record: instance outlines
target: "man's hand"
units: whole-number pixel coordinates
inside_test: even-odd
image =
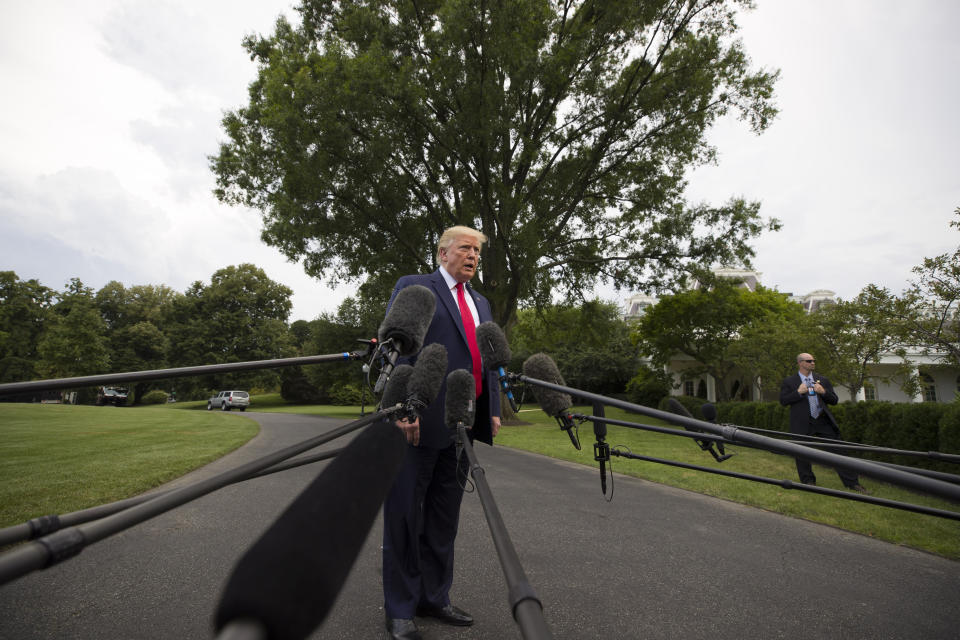
[[[420,439],[419,418],[411,422],[406,418],[405,418],[395,421],[396,426],[401,430],[406,438],[407,442],[414,446],[418,446]]]
[[[797,391],[800,395],[806,395],[808,391],[808,388],[805,383],[802,382],[798,388]]]
[[[825,388],[821,385],[819,381],[817,381],[814,385],[814,390],[817,394],[821,394],[821,395],[825,393]]]
[[[496,416],[491,417],[491,422],[492,436],[495,437],[497,436],[501,426],[501,418]]]

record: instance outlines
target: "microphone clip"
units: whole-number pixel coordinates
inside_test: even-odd
[[[594,459],[598,462],[610,462],[611,458],[610,447],[608,443],[604,441],[598,441],[594,443]]]
[[[394,368],[399,357],[399,350],[396,346],[393,338],[389,338],[378,343],[374,353],[374,360],[378,354],[381,359],[380,374],[374,386],[374,394],[378,395],[383,392],[385,386],[388,379]]]
[[[576,450],[581,450],[581,445],[579,441],[577,426],[570,415],[566,413],[558,415],[555,418],[561,429],[566,432]]]

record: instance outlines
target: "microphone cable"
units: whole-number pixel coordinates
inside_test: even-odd
[[[457,481],[462,491],[466,494],[473,494],[476,490],[476,486],[470,476],[470,466],[466,455],[461,452],[457,459]],[[462,461],[467,461],[465,465]],[[477,466],[483,471],[482,467]]]

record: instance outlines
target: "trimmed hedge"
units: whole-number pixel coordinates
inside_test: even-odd
[[[945,453],[960,454],[960,404],[949,404],[941,417],[939,422],[938,437],[939,451]]]
[[[960,404],[922,403],[893,403],[881,401],[844,402],[830,408],[836,419],[844,440],[911,451],[938,451],[946,453],[960,453]],[[783,432],[789,431],[789,409],[776,402],[725,402],[717,405],[719,422]],[[866,455],[875,459],[955,473],[960,471],[954,464],[910,456]],[[676,396],[697,417],[701,417],[699,407],[704,401],[699,398]],[[662,409],[667,405],[665,398],[660,404]]]
[[[156,389],[147,393],[142,397],[141,402],[146,405],[167,403],[168,394],[162,390]]]

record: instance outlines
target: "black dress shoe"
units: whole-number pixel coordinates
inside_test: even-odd
[[[432,617],[437,619],[446,624],[457,626],[468,626],[472,625],[474,621],[471,615],[464,611],[450,604],[442,608],[424,607],[418,608],[417,615],[423,617]]]
[[[386,618],[386,629],[391,640],[422,640],[422,636],[420,633],[414,620],[410,619],[396,618],[398,619]]]
[[[848,487],[849,489],[860,493],[866,495],[872,495],[872,492],[867,489],[858,483],[852,486]]]

